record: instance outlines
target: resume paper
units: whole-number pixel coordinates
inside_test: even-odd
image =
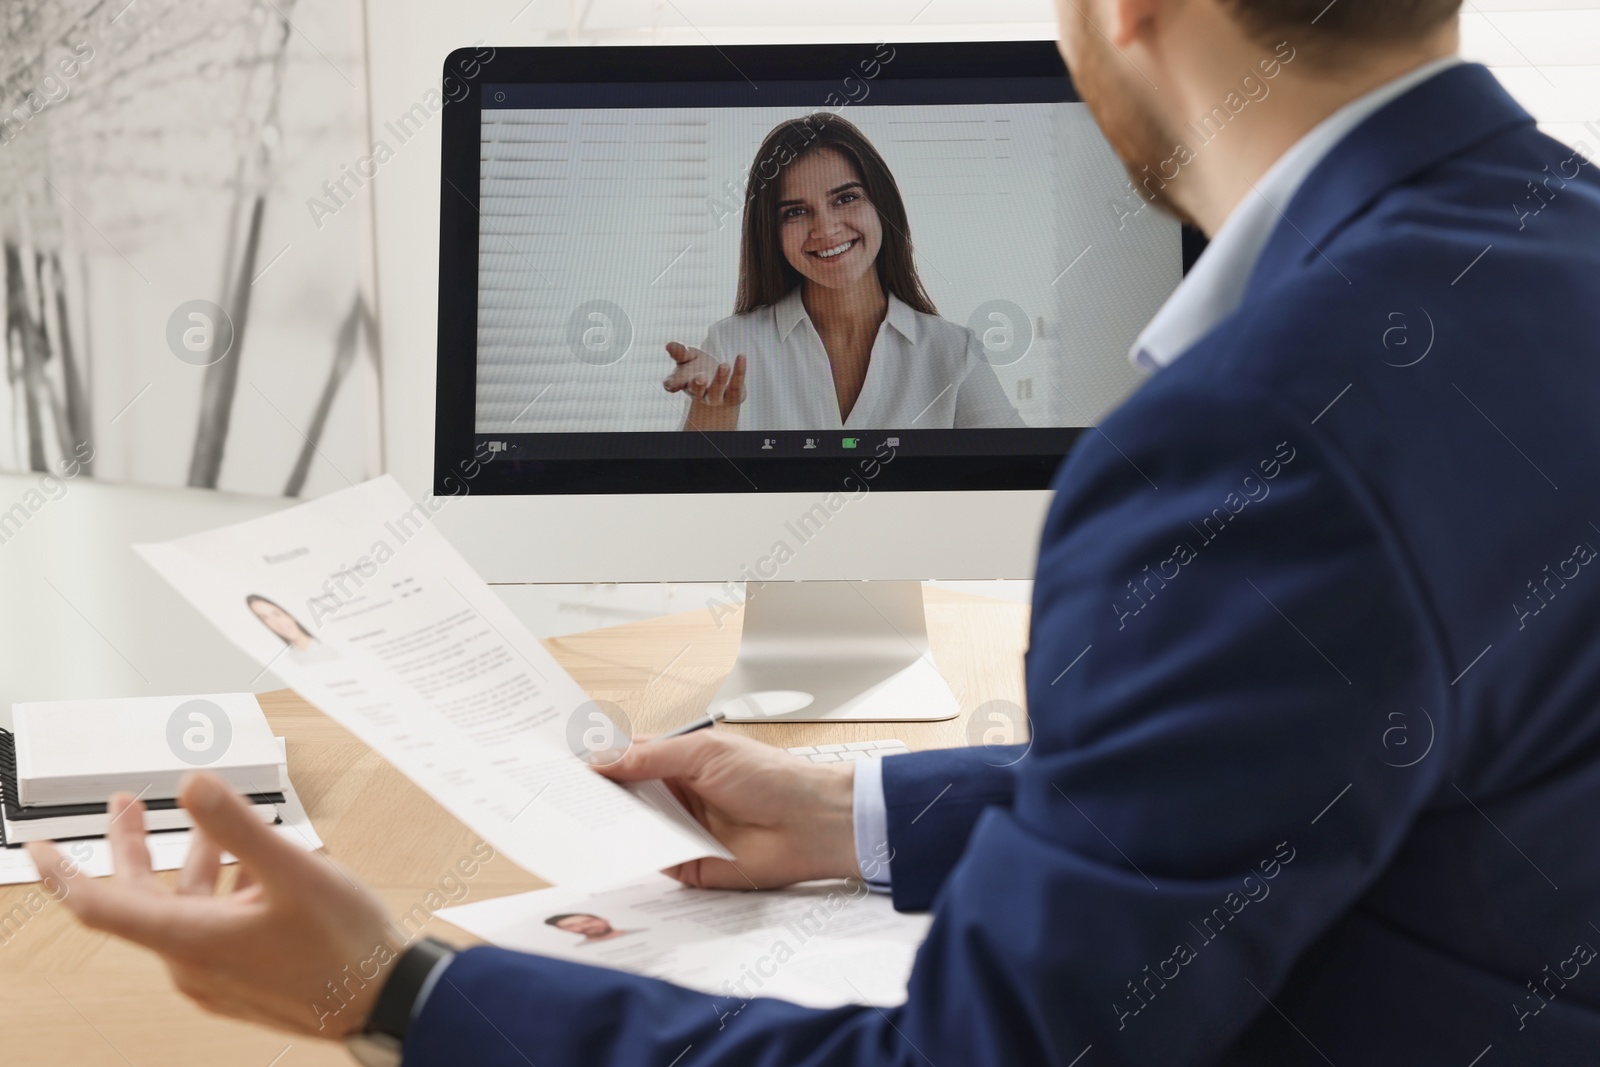
[[[662,788],[628,790],[595,774],[569,739],[575,722],[590,728],[595,705],[433,526],[432,519],[449,498],[413,502],[392,477],[385,476],[273,515],[166,543],[134,548],[234,643],[382,755],[481,837],[520,866],[554,883],[627,878],[709,855],[730,857]]]
[[[780,890],[756,892],[692,889],[656,873],[603,887],[563,886],[441,909],[438,916],[500,947],[614,968],[674,982],[709,994],[715,1012],[726,1021],[754,997],[776,997],[811,1007],[825,1008],[855,1003],[887,1006],[903,1003],[916,952],[928,933],[931,915],[897,913],[888,895],[871,893],[861,880],[805,883]]]

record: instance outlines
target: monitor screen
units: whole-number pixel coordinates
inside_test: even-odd
[[[440,324],[440,477],[473,473],[471,492],[679,492],[829,489],[845,469],[873,470],[874,488],[1040,488],[1074,440],[1140,383],[1127,353],[1139,331],[1183,277],[1181,229],[1140,200],[1047,43],[967,45],[860,45],[703,49],[580,49],[587,61],[565,78],[528,58],[558,50],[495,50],[462,103],[447,110]],[[470,157],[459,155],[470,119]]]

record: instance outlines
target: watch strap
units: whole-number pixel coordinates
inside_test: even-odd
[[[455,950],[451,946],[432,938],[423,938],[410,946],[399,956],[381,990],[365,1028],[367,1032],[385,1034],[403,1041],[409,1028],[414,1004],[426,980],[440,961],[454,955]]]

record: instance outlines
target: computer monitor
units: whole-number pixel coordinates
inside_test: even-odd
[[[922,579],[1029,578],[1051,476],[1075,439],[1140,384],[1128,347],[1184,273],[1184,237],[1136,192],[1047,42],[656,48],[478,48],[452,54],[445,69],[455,88],[443,119],[435,493],[467,496],[440,521],[491,581],[708,581],[727,584],[706,606],[718,623],[742,613],[742,652],[712,708],[737,719],[918,719],[951,717],[961,710],[928,650],[919,586]]]

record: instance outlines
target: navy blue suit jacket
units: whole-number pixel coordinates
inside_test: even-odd
[[[1373,1067],[1471,1063],[1560,1065],[1600,1063],[1600,519],[1600,167],[1542,134],[1481,66],[1460,66],[1379,111],[1326,157],[1286,208],[1238,311],[1081,441],[1060,471],[1039,559],[1027,677],[1033,747],[1015,766],[983,749],[890,758],[884,768],[896,905],[935,910],[903,1007],[812,1010],[765,998],[740,1003],[617,972],[486,949],[465,952],[447,969],[407,1040],[407,1063],[717,1065],[1262,1064]]]

